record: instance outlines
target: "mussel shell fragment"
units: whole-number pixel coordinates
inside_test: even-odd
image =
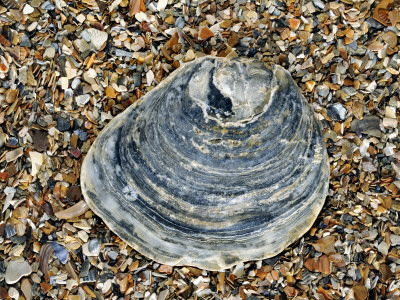
[[[322,207],[328,190],[329,168],[326,150],[320,127],[311,109],[288,72],[278,66],[268,66],[256,60],[205,57],[184,65],[145,96],[116,117],[102,130],[84,160],[81,176],[82,192],[89,206],[118,235],[140,253],[161,263],[172,265],[189,265],[211,270],[222,270],[243,261],[262,259],[276,255],[301,236],[311,227]]]

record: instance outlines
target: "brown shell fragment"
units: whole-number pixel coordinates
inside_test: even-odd
[[[39,265],[40,269],[44,275],[47,281],[48,280],[49,280],[48,268],[48,264],[51,256],[54,251],[54,249],[52,248],[50,243],[45,243],[41,248],[39,254]]]
[[[373,13],[373,18],[377,21],[386,26],[392,25],[391,24],[391,22],[388,14],[389,14],[390,9],[393,8],[394,4],[394,0],[382,0],[375,8],[374,12]]]

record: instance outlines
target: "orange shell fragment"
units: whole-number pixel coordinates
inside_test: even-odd
[[[386,26],[392,25],[391,24],[389,14],[390,9],[393,8],[394,4],[394,0],[382,0],[375,8],[375,9],[373,13],[373,18],[377,21]]]

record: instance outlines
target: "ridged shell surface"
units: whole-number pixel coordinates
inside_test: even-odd
[[[311,109],[288,72],[278,66],[268,66],[256,60],[205,57],[186,64],[174,72],[158,86],[111,121],[97,137],[83,163],[81,178],[83,194],[89,206],[118,235],[140,253],[161,263],[172,265],[189,265],[211,270],[222,270],[243,261],[263,259],[278,254],[307,231],[311,227],[323,205],[328,190],[329,170],[326,149],[319,125]]]

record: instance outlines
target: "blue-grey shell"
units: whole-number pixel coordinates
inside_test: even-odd
[[[102,218],[113,231],[140,253],[159,262],[172,265],[190,265],[212,270],[224,269],[243,261],[263,259],[277,254],[301,236],[311,227],[322,207],[328,190],[329,168],[326,150],[320,127],[311,109],[288,72],[279,66],[268,66],[256,60],[205,57],[186,64],[174,72],[158,86],[111,121],[101,132],[84,160],[81,177],[83,195],[91,209]]]

